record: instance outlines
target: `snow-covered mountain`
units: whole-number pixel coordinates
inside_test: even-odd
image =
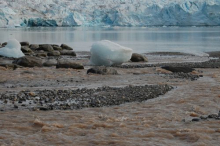
[[[220,0],[0,0],[0,27],[29,26],[77,26],[81,25],[86,26],[101,26],[105,25],[116,26],[157,26],[170,25],[185,26],[190,25],[201,26],[220,25]]]

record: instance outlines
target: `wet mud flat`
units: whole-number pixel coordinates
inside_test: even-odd
[[[203,63],[211,62],[207,57],[195,57],[189,54],[183,54],[180,57],[180,53],[174,54],[170,54],[175,56],[171,56],[170,61],[176,62],[177,57],[180,63],[167,63],[159,62],[156,64],[152,64],[151,62],[143,63],[144,62],[136,63],[129,62],[124,65],[112,67],[110,68],[117,71],[117,74],[113,75],[87,74],[87,70],[92,67],[86,65],[90,54],[87,52],[78,52],[77,57],[67,56],[61,56],[58,58],[68,58],[84,64],[84,69],[69,69],[57,68],[53,66],[49,67],[36,67],[32,68],[28,67],[19,67],[14,70],[12,69],[2,68],[0,90],[0,111],[25,109],[32,110],[58,110],[78,109],[92,107],[99,107],[117,105],[128,102],[141,101],[154,98],[164,94],[174,88],[170,85],[166,85],[167,80],[178,80],[174,82],[181,82],[181,80],[195,80],[202,76],[199,72],[195,74],[189,73],[174,73],[161,69],[160,66],[168,65],[173,66],[182,64],[186,66],[190,62],[184,62],[184,60],[209,60]],[[155,60],[160,60],[154,58],[157,56],[147,56]],[[192,63],[196,67],[201,67],[198,64]],[[216,67],[220,65],[215,62]],[[12,60],[5,60],[9,62]],[[167,53],[163,54],[167,56]]]
[[[220,122],[218,113],[220,108],[220,73],[218,63],[218,57],[211,61],[208,57],[178,56],[172,55],[168,56],[148,55],[149,63],[133,63],[129,62],[122,65],[128,65],[133,67],[111,67],[117,70],[118,75],[110,75],[88,74],[85,72],[91,67],[86,65],[84,70],[68,69],[57,69],[54,67],[18,68],[15,70],[1,70],[2,81],[0,84],[1,102],[0,137],[0,144],[5,145],[39,145],[39,141],[43,145],[140,145],[218,145],[220,138]],[[214,66],[208,67],[194,64],[195,71],[188,73],[175,73],[162,69],[159,65],[171,65],[175,66],[177,63],[183,65],[190,62],[200,62],[202,59],[205,64],[208,62],[214,62]],[[92,105],[78,109],[76,103],[92,103],[92,97],[95,98],[94,102],[96,106]],[[112,101],[116,97],[122,100],[108,105],[104,105],[104,97]],[[71,102],[73,110],[65,109],[67,101],[72,98],[76,99]],[[56,102],[54,110],[50,110],[48,104]],[[88,59],[82,57],[76,61],[87,63]],[[53,95],[57,96],[57,100],[51,102]],[[144,65],[148,64],[151,66],[139,67],[133,65]],[[28,97],[35,102],[29,103]],[[17,97],[16,101],[12,101]]]

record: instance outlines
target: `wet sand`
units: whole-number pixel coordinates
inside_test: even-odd
[[[201,116],[206,117],[211,114],[218,114],[220,107],[220,72],[219,68],[196,68],[196,71],[190,74],[201,76],[193,81],[191,77],[178,76],[157,66],[152,65],[152,67],[134,68],[128,68],[114,67],[118,71],[119,75],[97,75],[95,74],[87,75],[86,70],[91,67],[88,66],[83,70],[47,68],[19,68],[15,70],[6,70],[2,68],[0,74],[1,78],[0,85],[0,92],[3,93],[7,91],[11,93],[16,93],[23,90],[32,92],[45,89],[52,90],[56,89],[62,90],[87,88],[92,89],[105,86],[116,87],[154,85],[168,85],[174,87],[172,90],[156,98],[140,102],[132,102],[108,107],[90,108],[85,108],[78,110],[69,110],[31,111],[27,108],[7,110],[7,106],[12,103],[1,103],[0,122],[0,145],[95,145],[115,145],[119,146],[138,145],[142,146],[149,145],[192,145],[197,146],[214,145],[218,145],[220,140],[220,120],[217,118],[212,118],[202,119]],[[147,64],[168,63],[198,62],[210,60],[208,57],[178,56],[163,56],[153,55],[148,57],[149,61]],[[87,59],[77,60],[86,63]],[[136,63],[127,63],[129,65]],[[197,122],[192,119],[198,119]]]

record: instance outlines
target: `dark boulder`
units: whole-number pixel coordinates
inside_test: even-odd
[[[80,69],[84,69],[84,66],[82,64],[74,62],[71,60],[59,60],[56,66],[56,68],[65,68]]]
[[[20,42],[21,46],[29,46],[29,42]]]
[[[32,44],[28,47],[33,50],[37,50],[39,47],[39,45],[37,44]]]
[[[43,65],[43,64],[42,60],[36,57],[30,56],[26,56],[16,59],[13,63],[21,66],[28,67],[33,67],[37,66],[38,67],[42,67]]]
[[[175,73],[178,72],[188,73],[194,71],[195,69],[187,67],[178,67],[166,66],[162,66],[161,68]]]
[[[76,53],[73,51],[65,50],[60,51],[60,54],[63,55],[76,56]]]
[[[49,53],[43,52],[39,52],[39,54],[38,52],[36,56],[39,57],[47,57],[47,54]]]
[[[57,60],[53,59],[51,59],[43,63],[43,66],[47,67],[56,66],[57,64]]]
[[[65,50],[72,50],[74,49],[65,44],[61,44],[61,46],[60,47]]]
[[[109,67],[108,68],[103,66],[96,66],[98,67],[94,67],[87,70],[87,74],[92,73],[96,74],[109,75],[117,75],[118,74],[117,70],[114,69]]]
[[[5,43],[2,43],[2,47],[5,47],[7,44],[7,42],[3,42]]]
[[[49,52],[50,52],[54,51],[53,47],[51,45],[47,44],[42,44],[44,45],[39,45],[39,48],[36,50],[43,50]]]
[[[130,60],[133,62],[148,62],[148,59],[143,55],[135,53],[133,53]]]
[[[56,46],[59,47],[59,45],[55,44],[51,44],[52,47]]]
[[[57,46],[52,46],[54,50],[61,51],[63,49],[61,47]]]
[[[49,51],[48,56],[60,56],[60,52],[58,51],[52,51],[54,52],[50,52]]]
[[[24,53],[32,53],[33,51],[27,46],[21,46],[21,51]]]

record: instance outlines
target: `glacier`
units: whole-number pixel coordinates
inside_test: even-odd
[[[220,0],[61,0],[63,1],[57,0],[0,0],[0,27],[33,27],[44,26],[48,27],[67,26],[215,26],[220,25]]]

